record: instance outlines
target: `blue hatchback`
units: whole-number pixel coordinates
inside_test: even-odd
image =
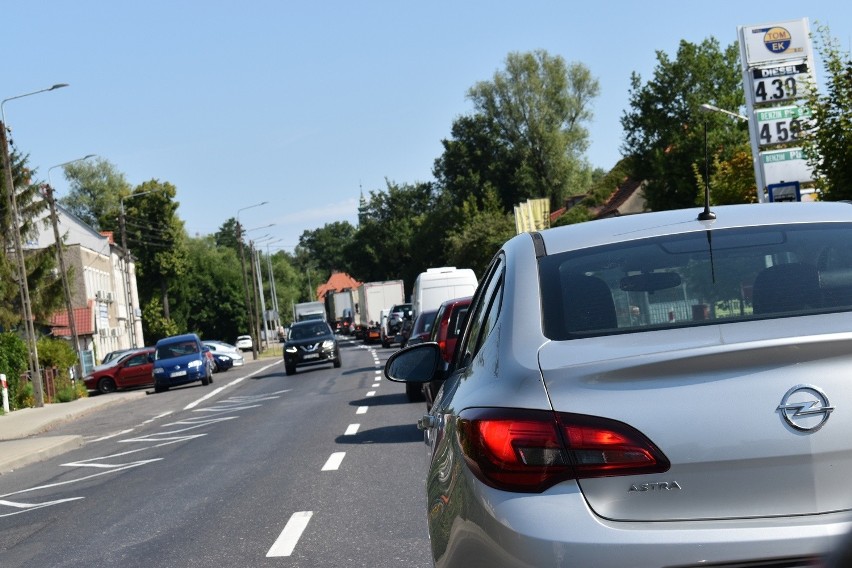
[[[210,349],[204,346],[196,334],[185,334],[165,338],[158,341],[156,345],[153,357],[153,375],[155,391],[160,392],[167,390],[171,387],[185,384],[200,380],[203,386],[212,383],[212,369],[206,352]]]

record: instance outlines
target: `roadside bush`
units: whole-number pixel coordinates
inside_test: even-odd
[[[46,400],[52,396],[51,402],[68,402],[87,395],[86,388],[80,388],[81,381],[72,381],[70,370],[77,362],[77,356],[68,341],[59,339],[45,337],[38,340],[39,360],[43,370],[53,369],[55,373],[52,383],[52,388],[47,388],[45,394]]]
[[[19,381],[19,377],[28,370],[28,357],[26,343],[13,332],[0,333],[0,373],[6,374],[9,390],[10,410],[34,406],[34,399],[32,395],[32,387],[26,382]],[[25,389],[29,385],[29,392]]]

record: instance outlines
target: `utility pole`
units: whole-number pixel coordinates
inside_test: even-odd
[[[80,380],[84,379],[82,361],[76,325],[76,319],[74,313],[70,288],[64,256],[62,253],[62,242],[60,236],[58,219],[52,185],[48,184],[44,186],[44,193],[49,205],[51,218],[57,250],[56,251],[63,286],[64,296],[72,343],[77,359],[75,367],[76,380]]]
[[[30,299],[26,267],[23,249],[13,176],[5,122],[0,122],[0,135],[2,146],[8,205],[10,212],[15,249],[24,322],[28,347],[31,378],[36,407],[44,407],[44,397],[41,370],[38,359],[38,351]]]
[[[247,272],[246,268],[244,247],[242,237],[242,228],[238,219],[236,225],[236,233],[240,257],[245,296],[245,306],[247,311],[250,333],[254,334],[253,311],[249,291],[249,286],[247,278]],[[255,337],[252,342],[253,359],[256,360],[258,356],[257,348],[256,344],[259,338]]]
[[[65,263],[60,236],[58,219],[50,173],[54,169],[95,157],[93,153],[84,157],[62,163],[51,167],[47,169],[48,183],[43,189],[49,205],[51,218],[57,250],[57,258],[60,269],[67,314],[72,343],[77,359],[75,370],[76,379],[80,380],[84,378],[82,359],[73,306],[67,269]]]
[[[127,321],[131,347],[136,347],[136,343],[135,314],[132,301],[131,279],[129,263],[130,259],[130,254],[127,242],[126,221],[126,217],[123,197],[120,201],[120,229],[122,244],[122,254],[125,297],[125,301],[127,308]]]
[[[257,345],[261,340],[258,309],[259,303],[257,289],[252,285],[253,304],[252,305],[252,314],[253,318],[252,323],[252,332],[257,339],[253,341],[253,345]],[[251,262],[251,274],[250,276],[252,283],[257,279],[255,257],[254,241],[249,241],[249,246]]]
[[[260,257],[261,251],[257,249],[255,250],[256,260],[255,259],[257,278],[258,287],[258,291],[260,299],[260,312],[263,323],[263,335],[267,350],[269,347],[269,337],[268,320],[266,312],[265,297],[262,285],[262,272],[260,262]]]
[[[19,219],[7,133],[5,106],[6,102],[66,87],[68,83],[58,83],[50,87],[27,93],[3,99],[0,103],[0,134],[2,138],[2,146],[4,169],[9,206],[16,251],[16,259],[18,264],[19,282],[24,322],[26,331],[30,363],[31,378],[36,408],[44,406],[43,386],[40,366],[38,359],[38,350],[28,284],[26,267],[22,244]]]

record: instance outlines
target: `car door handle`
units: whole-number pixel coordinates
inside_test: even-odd
[[[437,425],[437,421],[434,415],[426,414],[418,420],[417,425],[419,430],[424,430],[433,428]]]

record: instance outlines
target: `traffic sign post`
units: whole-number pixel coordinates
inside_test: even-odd
[[[799,182],[791,182],[789,183],[770,184],[768,187],[769,202],[784,202],[801,201],[801,194]]]

